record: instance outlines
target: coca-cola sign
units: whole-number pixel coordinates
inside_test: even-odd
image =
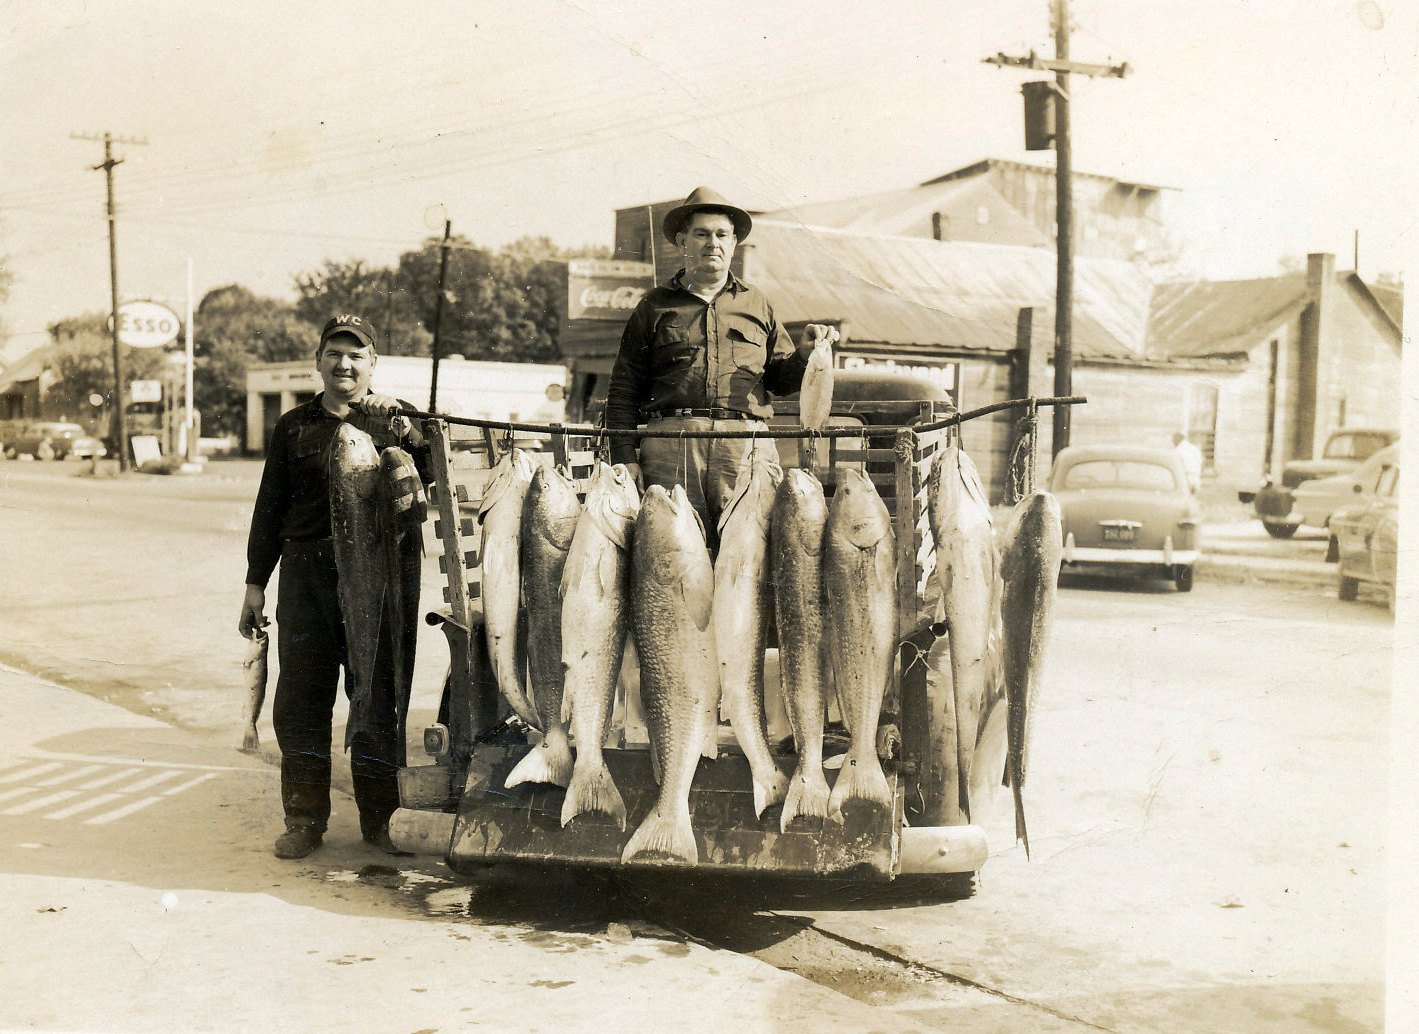
[[[615,320],[623,323],[653,283],[653,267],[648,263],[608,260],[579,259],[568,262],[568,319]]]

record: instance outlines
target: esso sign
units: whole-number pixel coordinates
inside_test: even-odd
[[[153,348],[168,345],[177,338],[180,328],[180,320],[176,313],[162,304],[149,301],[130,301],[118,306],[118,338],[121,343],[133,348]]]

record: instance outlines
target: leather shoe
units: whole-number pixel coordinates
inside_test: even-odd
[[[323,836],[322,832],[311,827],[293,827],[288,829],[276,839],[274,846],[274,856],[283,859],[300,859],[312,853],[322,842]]]
[[[412,857],[412,852],[402,850],[394,844],[389,834],[387,823],[374,833],[368,833],[364,835],[365,842],[389,855],[397,857]]]

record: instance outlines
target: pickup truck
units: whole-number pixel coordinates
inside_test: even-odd
[[[1338,430],[1330,435],[1319,457],[1307,460],[1292,460],[1283,466],[1278,481],[1269,476],[1255,492],[1238,492],[1240,502],[1253,504],[1255,513],[1272,538],[1291,538],[1308,518],[1295,504],[1293,491],[1303,483],[1316,479],[1352,472],[1376,452],[1399,438],[1398,429],[1352,427]]]

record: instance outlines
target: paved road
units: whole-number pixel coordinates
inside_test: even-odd
[[[927,901],[906,890],[722,888],[717,917],[661,906],[659,918],[727,941],[747,930],[734,947],[893,1011],[894,1020],[965,1030],[1376,1030],[1382,1010],[1385,747],[1392,626],[1382,605],[1340,603],[1313,585],[1199,583],[1193,593],[1072,578],[1065,585],[1041,708],[1028,802],[1034,858],[1012,845],[1009,796],[1001,793],[987,822],[994,852],[973,898]],[[0,605],[0,657],[143,714],[153,714],[204,736],[226,765],[238,715],[241,642],[235,634],[246,517],[254,484],[251,465],[235,464],[199,478],[84,481],[48,470],[0,468],[0,536],[27,544],[10,559],[15,589]],[[429,629],[422,643],[413,729],[431,706],[444,657],[441,637]],[[878,988],[854,975],[870,958],[898,967]],[[586,904],[564,899],[552,925],[586,922]],[[525,887],[511,897],[536,914],[538,898]],[[275,830],[275,815],[247,831],[258,841]],[[438,577],[431,557],[425,597],[436,598]],[[802,945],[810,933],[839,946]]]

